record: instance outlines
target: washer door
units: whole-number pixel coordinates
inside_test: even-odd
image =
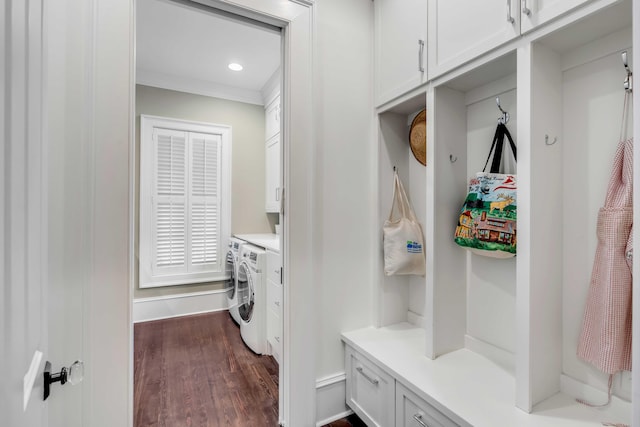
[[[232,300],[235,296],[236,292],[235,279],[236,261],[234,255],[232,251],[228,251],[225,262],[225,272],[228,278],[225,282],[225,288],[228,288],[226,293],[228,300]]]
[[[250,322],[253,314],[255,299],[255,294],[253,280],[252,276],[246,263],[242,262],[239,267],[237,280],[238,282],[238,293],[239,313],[242,320],[246,323]]]

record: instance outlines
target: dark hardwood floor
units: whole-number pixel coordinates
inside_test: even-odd
[[[135,324],[134,332],[134,427],[154,426],[171,427],[192,426],[215,427],[278,426],[278,365],[271,356],[257,356],[243,344],[238,327],[226,311]]]
[[[322,427],[366,427],[366,424],[362,421],[354,414],[348,417],[331,423]]]
[[[239,329],[226,311],[135,324],[134,330],[134,427],[158,426],[165,427],[197,426],[202,427],[274,427],[278,425],[278,365],[272,357],[256,355],[243,344]],[[365,427],[363,422],[353,415],[344,419],[333,422],[323,427]]]

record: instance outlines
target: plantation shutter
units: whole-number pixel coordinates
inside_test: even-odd
[[[220,244],[220,199],[219,190],[221,163],[221,137],[216,135],[189,133],[190,163],[189,207],[190,219],[190,271],[209,270],[221,265],[219,250]]]
[[[187,260],[187,250],[186,171],[186,162],[187,136],[186,132],[156,128],[153,134],[155,161],[155,183],[152,196],[153,213],[152,228],[153,245],[152,268],[153,274],[168,274],[174,272],[184,271]]]
[[[227,280],[227,273],[224,267],[224,245],[230,234],[231,198],[230,152],[231,128],[227,126],[183,121],[141,115],[140,197],[139,282],[141,288]]]

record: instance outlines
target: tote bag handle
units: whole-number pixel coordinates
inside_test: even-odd
[[[398,208],[401,218],[408,218],[416,222],[417,222],[417,218],[410,204],[403,185],[398,175],[397,170],[394,173],[394,185],[392,207],[389,216],[388,220],[392,222],[394,217],[394,213]]]
[[[503,123],[499,123],[496,129],[488,157],[482,172],[485,172],[487,166],[493,153],[493,160],[491,166],[490,173],[500,173],[499,169],[501,163],[503,152],[504,137],[506,136],[509,142],[514,158],[517,163],[517,149],[508,129]]]

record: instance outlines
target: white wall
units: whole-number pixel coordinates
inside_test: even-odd
[[[320,257],[313,262],[317,265],[318,342],[317,377],[322,378],[344,371],[344,352],[339,333],[372,324],[373,266],[370,249],[378,235],[371,235],[372,225],[377,212],[373,205],[372,164],[377,144],[373,137],[373,3],[369,0],[321,0],[316,3],[317,42],[315,88],[316,99],[317,171],[318,193],[315,197],[320,208],[315,224],[318,240],[314,244]]]

